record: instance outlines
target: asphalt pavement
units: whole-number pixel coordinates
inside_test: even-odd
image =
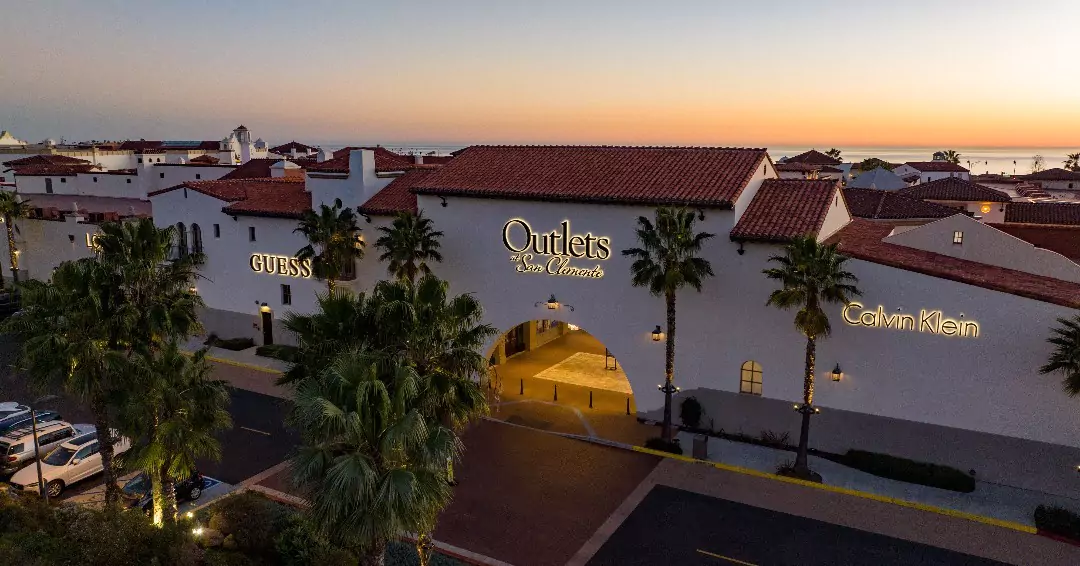
[[[665,486],[659,485],[654,487],[587,564],[594,566],[619,564],[623,566],[672,564],[712,566],[829,566],[854,565],[883,566],[920,564],[982,566],[1003,564],[998,562],[886,536],[751,506]]]
[[[229,410],[233,420],[233,427],[219,435],[222,451],[221,461],[199,461],[198,466],[202,473],[230,484],[236,484],[283,461],[290,457],[299,440],[298,434],[284,425],[291,405],[287,400],[238,389],[230,389],[230,401]]]

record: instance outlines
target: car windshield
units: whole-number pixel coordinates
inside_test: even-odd
[[[44,458],[43,462],[50,465],[59,466],[66,465],[74,454],[76,450],[61,446],[54,450]]]
[[[148,476],[144,473],[142,473],[133,478],[126,483],[123,488],[124,493],[131,496],[142,496],[149,493],[151,486]]]

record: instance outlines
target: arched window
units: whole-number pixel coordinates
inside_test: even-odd
[[[740,393],[746,393],[760,396],[762,393],[762,366],[755,361],[746,361],[741,365],[740,386]]]
[[[176,223],[177,237],[177,257],[183,257],[188,255],[188,244],[186,228],[183,222]]]
[[[191,237],[192,251],[195,253],[203,253],[203,247],[201,233],[201,229],[198,224],[193,223],[191,226]]]

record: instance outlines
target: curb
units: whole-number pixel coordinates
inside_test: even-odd
[[[207,360],[215,362],[253,370],[276,375],[280,375],[284,373],[279,370],[242,362],[206,355]]]
[[[1035,527],[1013,522],[935,506],[846,488],[818,483],[721,463],[708,461],[637,446],[628,446],[632,450],[657,456],[679,460],[685,462],[706,464],[721,470],[783,482],[900,506],[1009,529],[1031,534],[1039,534]]]

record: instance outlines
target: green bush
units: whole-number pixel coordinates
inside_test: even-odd
[[[223,339],[214,336],[212,341],[208,341],[209,345],[220,348],[235,351],[240,351],[255,347],[255,343],[253,339],[247,337]]]
[[[654,437],[647,440],[645,444],[646,448],[663,451],[680,455],[684,453],[680,445],[676,441],[668,442],[659,437]]]
[[[1038,530],[1064,537],[1075,541],[1080,542],[1080,514],[1061,507],[1039,505],[1034,512],[1034,521]]]
[[[298,347],[281,344],[271,344],[256,347],[255,353],[259,356],[273,358],[288,362],[294,362]]]
[[[686,426],[695,429],[699,429],[703,410],[701,403],[695,397],[691,396],[682,400],[680,407],[680,420]]]
[[[204,556],[204,562],[205,566],[255,566],[259,563],[239,551],[215,549],[208,549]]]
[[[253,491],[247,491],[239,494],[230,496],[213,505],[210,514],[209,527],[226,535],[233,535],[238,549],[264,555],[275,553],[275,540],[284,529],[288,527],[290,519],[296,512]]]
[[[878,476],[901,481],[965,493],[969,493],[975,490],[976,482],[972,476],[960,470],[947,466],[916,461],[888,455],[858,450],[850,450],[839,458],[839,463]]]

